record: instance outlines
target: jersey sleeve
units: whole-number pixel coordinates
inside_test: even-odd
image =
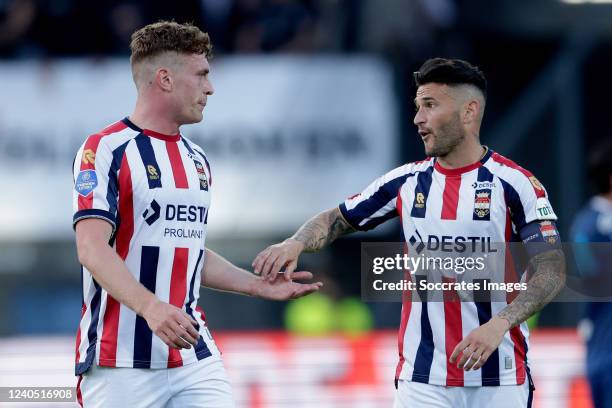
[[[527,246],[527,254],[533,256],[551,249],[561,249],[560,237],[556,225],[557,217],[549,201],[546,190],[536,177],[526,172],[515,178],[514,184],[505,186],[506,201],[509,207],[512,222],[520,238]]]
[[[73,194],[73,228],[81,219],[92,218],[103,219],[111,224],[114,232],[116,228],[117,208],[117,172],[113,163],[113,154],[109,147],[98,138],[93,136],[87,139],[76,155],[73,166],[73,179],[74,183]]]
[[[364,231],[372,229],[378,225],[399,215],[396,208],[398,192],[400,188],[404,183],[409,173],[408,165],[404,165],[389,172],[375,180],[361,192],[348,198],[339,205],[339,209],[346,220],[353,228]]]

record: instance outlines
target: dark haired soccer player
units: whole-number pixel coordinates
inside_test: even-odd
[[[530,406],[532,399],[532,384],[527,364],[528,330],[525,320],[549,302],[563,288],[565,277],[565,262],[555,224],[556,217],[550,205],[545,189],[531,173],[480,143],[479,134],[486,101],[486,79],[479,69],[462,60],[436,58],[426,61],[415,75],[417,89],[415,101],[416,111],[414,119],[428,159],[399,167],[377,179],[360,193],[347,199],[337,207],[323,212],[306,222],[292,237],[261,252],[253,262],[254,270],[268,280],[274,277],[284,267],[286,279],[291,277],[301,252],[317,251],[340,236],[358,230],[368,230],[396,216],[400,217],[407,247],[418,241],[435,240],[456,243],[484,240],[501,243],[519,240],[542,243],[532,247],[530,265],[532,275],[525,289],[513,299],[503,301],[439,302],[404,301],[399,332],[399,361],[396,372],[396,407],[507,407],[512,408]]]
[[[160,21],[136,31],[131,38],[131,67],[138,94],[133,114],[86,138],[75,159],[74,223],[79,261],[82,265],[83,297],[82,317],[77,335],[76,353],[77,397],[83,407],[234,407],[230,388],[219,352],[206,326],[204,313],[197,307],[200,285],[213,288],[272,299],[290,299],[318,290],[320,283],[306,284],[282,280],[270,282],[238,268],[204,246],[213,185],[209,161],[201,148],[180,134],[180,125],[201,122],[208,97],[214,93],[209,77],[210,38],[195,26]],[[302,272],[294,276],[297,280],[311,277],[310,273]]]
[[[608,244],[612,242],[612,139],[597,146],[589,159],[588,168],[589,177],[595,186],[597,193],[577,215],[572,226],[572,240],[578,243],[577,250],[579,270],[585,279],[609,292],[612,279],[612,253],[604,249],[603,244],[595,244],[599,247],[590,252],[587,244],[592,242]],[[608,302],[591,302],[586,305],[586,314],[584,322],[587,348],[586,369],[591,389],[591,394],[595,408],[612,408],[612,374],[609,369],[612,365],[612,304]]]

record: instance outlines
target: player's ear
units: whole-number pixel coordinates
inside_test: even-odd
[[[480,103],[477,99],[471,99],[464,105],[463,116],[463,123],[465,124],[470,123],[477,120],[479,113],[481,108]]]
[[[170,92],[172,89],[172,78],[170,72],[167,68],[157,68],[156,75],[155,79],[157,84],[163,91]]]

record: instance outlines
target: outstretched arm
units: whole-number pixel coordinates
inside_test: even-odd
[[[205,260],[201,276],[201,285],[215,289],[275,300],[285,300],[300,297],[316,291],[322,286],[322,282],[310,283],[305,283],[291,282],[280,280],[269,282],[249,272],[234,265],[213,251],[206,249]],[[302,271],[295,274],[296,280],[305,280],[312,279],[312,275],[310,272]]]
[[[554,249],[535,256],[530,260],[529,271],[533,273],[527,284],[527,289],[520,293],[508,306],[486,323],[473,331],[457,345],[450,358],[450,362],[454,363],[461,353],[461,358],[458,363],[458,367],[467,370],[481,368],[490,356],[498,347],[507,331],[520,324],[532,315],[540,310],[554,298],[561,290],[565,283],[566,270],[565,257],[561,249]]]
[[[356,230],[345,220],[339,208],[335,207],[320,213],[303,224],[294,235],[281,243],[270,246],[259,253],[252,264],[256,274],[260,274],[264,280],[274,280],[279,272],[284,266],[286,280],[290,280],[296,267],[299,256],[302,252],[315,252],[321,249],[339,237]]]

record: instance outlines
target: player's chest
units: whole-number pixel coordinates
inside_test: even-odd
[[[141,216],[150,222],[159,218],[169,222],[205,223],[211,200],[210,171],[204,159],[197,153],[191,152],[179,143],[172,144],[152,139],[149,154],[141,149],[134,148],[126,151],[126,156],[129,167],[128,174],[119,174],[119,181],[120,187],[119,200],[127,200],[130,193],[135,216]]]
[[[402,218],[408,221],[404,224],[411,225],[417,229],[421,230],[445,232],[460,231],[465,234],[478,234],[495,235],[506,222],[507,212],[503,188],[499,180],[493,177],[486,180],[476,171],[450,176],[446,176],[434,171],[426,176],[409,178],[400,190],[402,213]]]

